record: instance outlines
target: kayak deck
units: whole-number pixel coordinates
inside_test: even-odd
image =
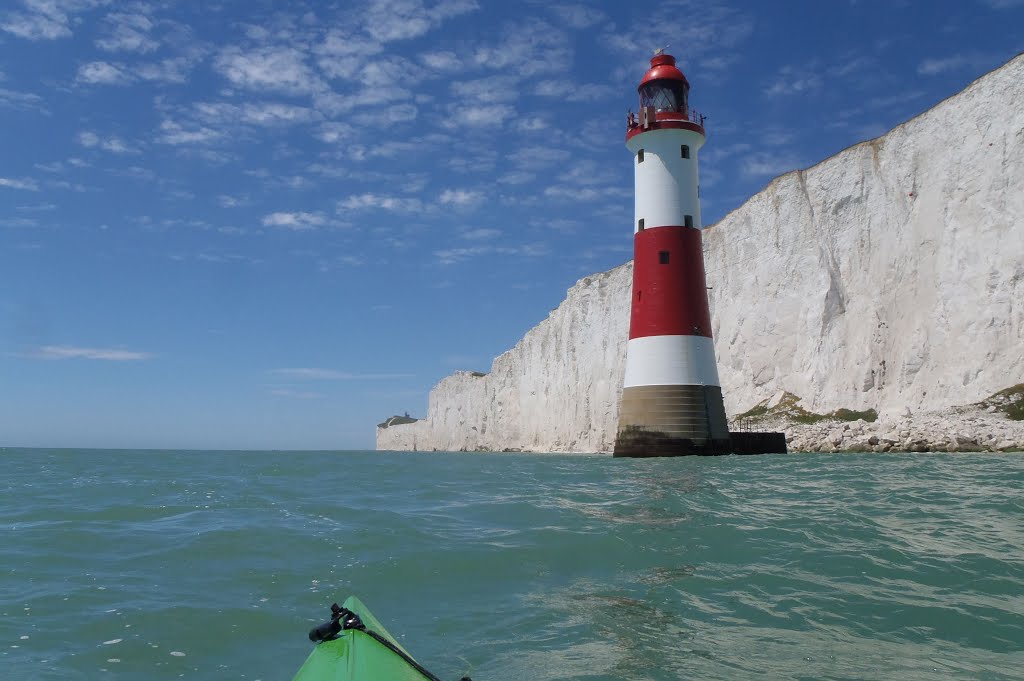
[[[391,649],[372,634],[384,639],[411,659],[409,655],[387,631],[358,598],[351,596],[344,603],[343,607],[358,615],[366,629],[374,634],[358,629],[345,629],[335,639],[318,643],[295,676],[292,681],[422,681],[437,678],[420,672],[398,653]]]

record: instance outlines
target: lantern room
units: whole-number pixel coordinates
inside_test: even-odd
[[[683,73],[676,66],[676,58],[666,54],[657,54],[651,60],[651,67],[645,74],[638,88],[641,111],[647,107],[653,107],[657,113],[668,112],[675,112],[688,113],[688,102],[689,84]]]

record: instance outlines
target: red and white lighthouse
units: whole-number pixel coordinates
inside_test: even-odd
[[[689,83],[671,55],[657,53],[639,85],[640,115],[629,114],[626,143],[633,156],[635,179],[634,266],[630,326],[624,384],[614,456],[665,456],[727,453],[730,449],[730,435],[717,371],[703,261],[698,176],[698,153],[705,141],[704,119],[691,112],[688,105]]]

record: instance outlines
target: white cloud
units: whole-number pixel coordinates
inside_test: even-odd
[[[805,164],[790,155],[761,152],[744,156],[740,165],[741,174],[748,177],[774,177],[794,170]]]
[[[0,88],[0,108],[17,109],[35,109],[45,113],[46,111],[42,105],[42,98],[36,94],[24,92],[20,92],[4,88]]]
[[[206,122],[226,125],[241,123],[264,126],[284,125],[309,122],[321,118],[313,109],[276,102],[250,103],[239,106],[222,102],[218,103],[201,102],[194,105],[197,117]]]
[[[503,246],[499,247],[488,245],[452,248],[433,251],[439,265],[453,265],[468,259],[488,255],[515,255],[523,257],[539,257],[549,254],[549,248],[544,243],[533,243],[517,247]]]
[[[461,71],[465,69],[465,65],[461,59],[453,52],[447,51],[438,51],[420,54],[419,59],[424,65],[433,70],[448,73]]]
[[[519,98],[518,79],[510,76],[495,76],[473,80],[454,82],[450,87],[452,94],[466,104],[492,104],[513,101]]]
[[[0,21],[0,29],[22,38],[33,40],[50,40],[71,36],[70,14],[86,10],[100,4],[104,0],[22,0],[23,11],[7,13]]]
[[[219,205],[226,208],[231,208],[249,205],[250,202],[248,197],[244,196],[232,196],[223,194],[218,196],[217,199]]]
[[[535,179],[536,174],[524,171],[513,171],[500,176],[497,180],[497,182],[502,184],[517,185],[525,184]]]
[[[169,120],[164,120],[160,127],[161,133],[155,140],[163,144],[178,145],[203,144],[221,138],[222,133],[203,126],[186,129],[179,123]]]
[[[312,380],[354,380],[363,379],[367,380],[380,379],[409,378],[414,374],[400,373],[391,373],[361,374],[322,368],[284,368],[271,370],[274,374],[295,379]]]
[[[446,265],[456,264],[470,258],[490,254],[494,252],[494,248],[489,246],[478,246],[480,247],[462,248],[453,248],[434,251],[434,255],[437,257],[439,264]]]
[[[145,62],[136,64],[133,68],[134,73],[142,80],[171,83],[183,83],[187,81],[187,74],[199,60],[197,55],[170,58],[155,62]]]
[[[521,132],[536,132],[544,130],[548,128],[547,122],[542,118],[538,116],[532,116],[517,120],[514,125],[515,129]]]
[[[474,241],[491,240],[501,236],[502,231],[498,229],[488,228],[479,228],[465,231],[460,234],[461,238]]]
[[[446,129],[456,129],[462,127],[492,126],[499,129],[504,122],[515,115],[515,109],[507,105],[499,104],[476,106],[451,104],[448,109],[449,114],[442,124]]]
[[[84,64],[80,67],[75,81],[82,83],[93,84],[125,85],[131,81],[132,77],[118,66],[104,61],[95,61]]]
[[[474,59],[478,66],[516,74],[521,77],[528,77],[543,73],[563,73],[567,63],[571,62],[573,42],[565,32],[544,21],[535,18],[506,27],[501,40],[495,43],[488,43],[476,49]]]
[[[323,394],[314,392],[304,391],[297,391],[290,389],[285,389],[273,389],[269,393],[275,396],[296,399],[321,399],[325,397]]]
[[[145,53],[155,50],[160,44],[149,35],[154,24],[148,17],[140,13],[125,13],[117,12],[109,15],[104,19],[106,36],[96,41],[96,45],[100,48],[107,51],[125,51]]]
[[[531,169],[542,168],[558,162],[567,160],[572,156],[568,150],[541,146],[530,146],[521,148],[507,157],[522,169]]]
[[[261,220],[264,226],[280,227],[298,231],[316,228],[325,224],[326,220],[322,213],[296,212],[276,212],[266,216]]]
[[[245,51],[235,45],[223,49],[213,65],[219,72],[236,86],[261,91],[270,90],[294,94],[311,92],[316,86],[318,81],[305,63],[305,57],[298,49],[285,47],[266,47]]]
[[[764,93],[770,97],[793,95],[804,95],[820,89],[823,83],[822,76],[806,68],[797,68],[790,65],[782,68],[772,83],[764,89]]]
[[[320,130],[315,136],[323,142],[334,144],[352,136],[354,132],[353,126],[348,124],[335,121],[329,121],[320,126]]]
[[[50,360],[77,359],[83,359],[113,361],[134,361],[145,360],[154,356],[150,353],[130,351],[121,349],[105,349],[68,346],[42,346],[30,355],[32,358]]]
[[[411,39],[422,35],[437,27],[447,19],[476,10],[478,6],[475,0],[441,0],[428,9],[420,0],[371,0],[368,7],[361,11],[366,32],[379,41],[386,42]]]
[[[385,126],[393,124],[414,121],[418,115],[418,110],[415,105],[408,103],[397,103],[383,108],[377,107],[364,107],[364,112],[353,116],[351,119],[354,123],[362,125]]]
[[[0,218],[0,226],[16,228],[29,228],[37,226],[38,221],[32,218],[18,217],[12,218]]]
[[[446,205],[465,206],[475,205],[484,198],[481,192],[459,189],[445,189],[439,197],[439,202]]]
[[[617,196],[625,197],[632,194],[631,190],[618,187],[584,187],[573,185],[560,184],[547,187],[544,191],[544,196],[554,199],[591,203],[601,199]]]
[[[564,80],[546,80],[538,83],[534,89],[533,94],[548,97],[554,97],[564,101],[578,101],[591,102],[612,99],[618,94],[619,90],[608,85],[593,83],[584,83],[574,84],[571,88],[567,86]]]
[[[423,203],[419,199],[402,197],[386,196],[370,193],[365,193],[360,195],[353,195],[338,203],[338,211],[377,209],[399,212],[416,212],[423,209]]]
[[[327,33],[323,41],[315,50],[318,65],[328,78],[338,78],[351,79],[356,78],[366,63],[385,49],[381,42],[362,35],[357,35],[339,28],[332,28]]]
[[[13,189],[17,189],[31,191],[38,191],[38,185],[35,180],[29,179],[17,179],[0,177],[0,187],[5,187]]]
[[[97,147],[110,152],[119,154],[134,153],[139,153],[139,149],[130,146],[123,140],[118,137],[114,136],[103,138],[91,131],[83,131],[78,134],[77,139],[78,143],[83,147],[92,148]]]
[[[591,27],[607,19],[607,16],[600,10],[581,4],[573,4],[569,5],[558,5],[550,6],[549,9],[571,28],[578,29],[583,29]]]
[[[918,66],[917,72],[922,75],[936,75],[960,69],[984,70],[991,67],[999,62],[999,58],[990,57],[986,55],[973,53],[969,54],[959,53],[946,58],[926,59]]]

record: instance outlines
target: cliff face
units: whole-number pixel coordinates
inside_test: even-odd
[[[972,403],[1024,380],[1024,142],[1024,56],[1020,56],[934,108],[877,139],[851,147],[809,169],[787,173],[704,233],[704,247],[718,365],[727,411],[734,415],[783,391],[800,396],[807,410],[822,413],[840,408],[877,410],[884,418]],[[459,373],[442,380],[431,393],[425,420],[378,430],[378,449],[610,451],[614,441],[625,356],[632,269],[629,264],[577,282],[563,303],[509,351],[497,358],[487,376]]]
[[[496,358],[488,375],[460,371],[442,380],[430,393],[427,416],[417,423],[377,430],[377,449],[462,451],[469,450],[579,451],[584,452],[609,451],[616,434],[619,398],[622,388],[629,310],[632,267],[628,265],[581,280],[569,290],[566,300],[510,350]]]

